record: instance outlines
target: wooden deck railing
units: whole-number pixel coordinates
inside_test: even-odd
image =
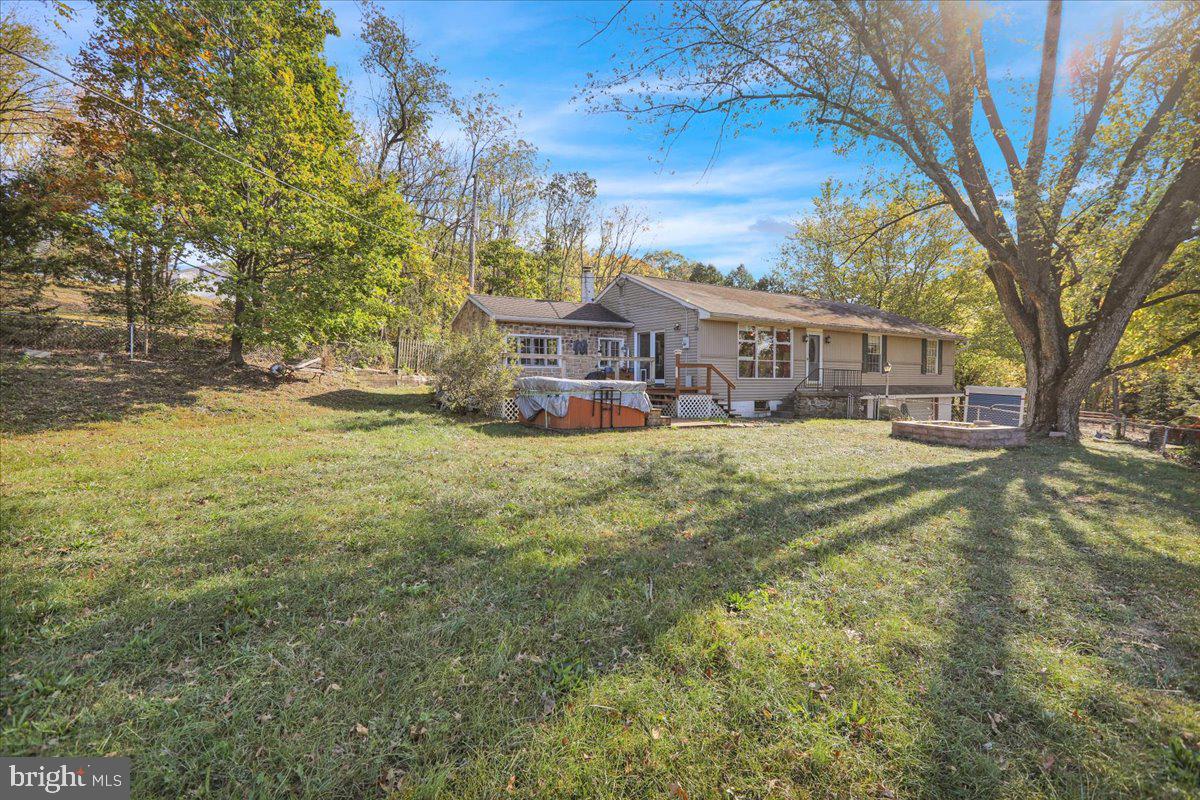
[[[702,369],[706,370],[705,383],[705,394],[711,395],[713,378],[714,373],[725,383],[727,399],[726,410],[731,412],[732,406],[731,396],[732,390],[736,388],[736,384],[715,365],[710,363],[696,362],[683,362],[681,351],[677,350],[675,354],[675,394],[677,398],[682,393],[682,369]]]

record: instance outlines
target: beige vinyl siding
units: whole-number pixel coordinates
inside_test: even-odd
[[[700,350],[699,361],[713,363],[733,380],[737,385],[732,398],[734,402],[761,400],[782,400],[789,395],[803,376],[804,364],[804,328],[792,328],[792,378],[738,378],[737,348],[738,322],[714,320],[700,320]],[[720,383],[720,391],[724,390],[724,384]],[[788,326],[774,326],[781,329]]]
[[[887,335],[887,360],[892,366],[890,381],[891,386],[943,388],[954,385],[955,341],[944,340],[942,346],[942,373],[921,374],[921,338]],[[826,368],[862,369],[862,333],[840,332],[829,332],[834,341],[828,346],[836,358],[826,357]],[[886,384],[883,373],[862,373],[863,386],[882,387]],[[936,346],[936,341],[931,340],[931,346]]]
[[[737,364],[737,321],[700,320],[699,361],[714,363],[738,384],[733,396],[733,401],[783,400],[804,377],[806,348],[803,338],[808,328],[792,328],[793,349],[792,378],[739,378]],[[944,388],[952,385],[955,343],[947,340],[943,344],[943,362],[941,374],[920,374],[921,339],[888,335],[888,359],[893,367],[891,382],[893,386]],[[824,331],[830,342],[821,344],[824,349],[823,365],[825,370],[844,369],[859,371],[862,365],[862,332]],[[884,375],[877,373],[862,374],[863,383],[867,386],[884,386]],[[826,381],[832,378],[826,371]]]
[[[698,313],[679,302],[633,282],[618,279],[618,283],[605,292],[599,303],[635,325],[629,337],[631,354],[639,332],[664,331],[666,339],[665,368],[665,382],[672,385],[675,379],[674,354],[676,350],[683,350],[682,357],[683,361],[697,361],[699,326]],[[683,336],[690,337],[689,348],[682,348]]]

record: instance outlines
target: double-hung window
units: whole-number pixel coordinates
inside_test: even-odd
[[[738,331],[738,376],[745,378],[790,378],[792,374],[792,330],[788,328],[779,328],[768,326],[740,325]]]
[[[866,338],[866,346],[863,371],[869,373],[882,373],[882,336],[878,334],[868,334]]]
[[[558,366],[559,359],[546,356],[561,356],[561,338],[557,336],[533,335],[509,335],[508,339],[514,352],[518,354],[518,363],[523,366],[539,367]]]
[[[625,354],[625,341],[620,338],[601,337],[597,339],[599,364],[601,368],[610,368],[616,371],[622,366],[620,360]]]
[[[924,372],[928,374],[937,374],[939,370],[938,357],[939,355],[938,340],[934,339],[928,339],[925,341],[924,354]]]

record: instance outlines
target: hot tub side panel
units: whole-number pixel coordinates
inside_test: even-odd
[[[540,410],[531,418],[521,417],[521,422],[527,426],[560,430],[607,429],[611,426],[617,428],[646,427],[646,414],[639,410],[621,405],[601,407],[600,403],[589,399],[569,397],[567,414],[562,417],[548,416],[544,410]]]

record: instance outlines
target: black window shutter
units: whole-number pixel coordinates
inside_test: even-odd
[[[921,374],[926,374],[927,370],[926,366],[927,360],[928,339],[921,339]]]
[[[937,372],[940,376],[943,371],[943,341],[939,339],[937,343]]]
[[[888,363],[887,353],[888,339],[887,335],[881,335],[881,342],[880,372],[883,373],[883,367]]]
[[[862,364],[861,371],[865,373],[869,371],[868,366],[868,334],[863,333],[862,336]]]

